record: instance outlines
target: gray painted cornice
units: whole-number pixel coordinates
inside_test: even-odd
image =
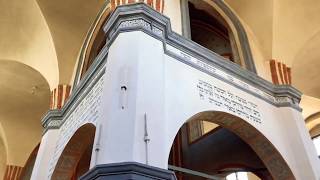
[[[176,180],[176,178],[174,172],[169,170],[162,169],[155,167],[135,162],[123,162],[121,163],[117,163],[105,164],[97,165],[91,169],[81,177],[80,176],[80,180],[94,180],[92,179],[101,180],[156,180]]]
[[[223,57],[180,35],[172,31],[169,18],[152,9],[143,3],[138,3],[138,4],[119,6],[112,14],[104,27],[107,38],[108,44],[112,43],[119,33],[134,31],[142,31],[163,42],[165,51],[166,54],[172,56],[177,59],[211,75],[211,73],[202,68],[196,67],[192,64],[188,63],[187,58],[181,58],[169,52],[167,46],[169,45],[183,52],[189,57],[193,57],[203,62],[223,71],[228,74],[256,88],[261,90],[267,94],[274,97],[275,101],[273,102],[248,90],[243,87],[236,86],[247,92],[265,100],[274,105],[279,107],[288,106],[294,107],[296,109],[301,110],[298,104],[300,103],[302,93],[292,86],[286,85],[275,85],[253,73],[230,61],[226,61]],[[284,100],[288,98],[288,101]]]
[[[301,97],[301,92],[291,86],[285,85],[274,85],[258,76],[254,73],[244,69],[236,64],[226,60],[222,57],[192,41],[187,39],[172,31],[169,19],[143,3],[137,3],[137,4],[118,6],[114,12],[112,13],[104,27],[104,30],[106,34],[107,42],[80,82],[73,90],[69,99],[62,109],[58,110],[51,110],[43,117],[42,122],[45,132],[49,129],[55,129],[60,128],[67,116],[74,110],[77,105],[85,96],[91,88],[98,77],[103,75],[105,71],[103,67],[107,60],[107,56],[110,46],[119,34],[134,31],[141,31],[155,38],[163,43],[164,53],[175,58],[175,59],[193,67],[216,78],[226,82],[263,100],[277,107],[291,107],[297,110],[301,111],[299,104]],[[232,77],[246,84],[242,86],[229,79],[222,78],[197,64],[193,64],[187,60],[191,58],[196,58],[199,62],[226,73]],[[169,50],[169,46],[174,48],[184,53],[187,57],[181,57]],[[248,89],[249,86],[262,92],[260,94]]]

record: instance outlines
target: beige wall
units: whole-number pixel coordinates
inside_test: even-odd
[[[0,138],[4,145],[0,147],[2,152],[6,152],[6,164],[18,166],[24,166],[25,163],[32,151],[40,141],[42,133],[41,120],[42,115],[47,111],[49,103],[50,91],[49,85],[44,77],[36,70],[24,64],[12,61],[0,61],[0,88],[1,86],[0,95],[1,102],[0,107]]]
[[[72,76],[73,70],[77,60],[78,55],[87,33],[90,27],[97,15],[105,0],[96,0],[92,1],[82,0],[56,0],[52,1],[40,0],[36,0],[47,23],[51,33],[54,44],[54,48],[56,49],[58,62],[59,66],[59,83],[64,84],[68,84]]]
[[[183,33],[182,32],[181,25],[181,13],[180,4],[180,0],[165,0],[165,5],[163,14],[169,17],[171,22],[172,30],[179,34]]]
[[[12,0],[8,1],[0,1],[0,24],[1,22],[0,31],[1,40],[0,43],[0,60],[14,60],[28,65],[39,71],[46,79],[52,89],[58,84],[59,79],[57,58],[56,56],[55,49],[51,35],[45,20],[41,13],[37,3],[33,0],[26,0],[22,3],[18,0]]]
[[[318,12],[320,5],[320,1],[306,0],[283,0],[279,1],[274,1],[274,29],[273,52],[273,57],[286,62],[291,65],[295,57],[303,47],[305,44],[315,33],[319,31],[320,27],[319,21],[320,15]]]
[[[226,2],[235,12],[241,19],[251,30],[254,35],[257,39],[257,43],[260,45],[261,51],[266,59],[270,59],[272,56],[272,37],[273,33],[272,32],[273,4],[273,0],[261,0],[257,1],[247,0],[236,0],[238,1],[230,0],[226,0]]]
[[[0,122],[3,126],[3,130],[0,129],[0,134],[4,142],[4,147],[9,149],[8,154],[13,151],[24,155],[18,156],[10,154],[6,155],[9,163],[23,164],[27,156],[27,152],[31,152],[41,136],[40,118],[47,108],[49,89],[53,89],[60,83],[72,83],[71,75],[76,67],[76,63],[81,46],[91,23],[105,0],[90,1],[82,0],[71,0],[67,1],[59,0],[54,1],[36,0],[26,0],[22,2],[18,0],[0,1],[0,34],[1,38],[0,45],[0,63],[8,61],[17,62],[27,65],[35,70],[31,79],[26,80],[26,88],[17,83],[11,91],[17,93],[13,96],[4,93],[1,85],[0,95],[11,97],[7,102],[21,103],[30,106],[30,110],[16,111],[19,116],[1,114]],[[293,84],[307,94],[302,99],[303,114],[304,118],[320,110],[320,83],[319,69],[320,65],[320,52],[318,48],[320,44],[320,15],[319,11],[320,1],[304,0],[283,0],[279,1],[267,0],[254,1],[250,0],[224,0],[237,15],[246,30],[259,75],[270,81],[270,76],[267,61],[273,58],[284,62],[293,69]],[[171,19],[172,29],[181,35],[181,23],[180,0],[166,0],[164,14]],[[35,82],[40,82],[46,85],[39,101],[39,105],[31,104],[28,99],[34,97],[27,93]],[[32,140],[16,144],[27,136]],[[309,126],[313,126],[320,123],[320,119]],[[25,88],[25,93],[17,90]],[[11,72],[20,72],[15,69]],[[22,152],[23,147],[26,151]]]

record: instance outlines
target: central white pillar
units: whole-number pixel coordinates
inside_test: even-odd
[[[92,156],[97,159],[96,164],[103,164],[125,162],[137,162],[163,168],[167,168],[167,160],[165,146],[165,124],[163,120],[165,116],[164,109],[164,72],[163,45],[161,41],[156,40],[143,32],[137,31],[120,34],[112,44],[110,48],[106,66],[106,77],[104,86],[102,112],[100,121],[101,127],[99,142],[95,142],[100,146],[98,151]]]

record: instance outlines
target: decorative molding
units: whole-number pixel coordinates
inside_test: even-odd
[[[249,70],[254,73],[257,73],[256,70],[253,57],[251,51],[251,49],[246,32],[239,19],[238,18],[229,7],[225,4],[224,0],[210,0],[212,1],[229,17],[237,31],[243,55],[244,60],[245,58],[246,68]]]
[[[80,54],[78,59],[77,68],[72,87],[74,87],[78,85],[81,79],[83,70],[87,65],[87,61],[89,60],[90,50],[98,33],[103,25],[103,23],[108,17],[111,11],[111,5],[110,0],[106,0],[102,6],[98,14],[90,28],[86,36],[83,44],[80,50]]]
[[[190,40],[187,39],[172,31],[169,19],[145,5],[140,3],[132,5],[124,6],[119,7],[114,11],[109,20],[104,27],[104,30],[108,39],[107,47],[110,46],[119,33],[134,31],[142,31],[163,42],[166,54],[184,63],[236,87],[278,107],[290,106],[300,111],[299,103],[301,98],[301,92],[289,85],[283,85],[277,86],[260,77],[254,73],[244,69],[232,62],[226,61],[222,57]],[[153,30],[155,28],[162,33],[155,34]],[[131,22],[140,22],[138,23],[129,23]],[[124,23],[126,26],[120,25]]]
[[[55,146],[54,154],[50,162],[49,170],[49,174],[52,174],[57,163],[59,158],[64,150],[66,146],[74,136],[81,126],[82,128],[84,124],[91,124],[95,126],[99,117],[100,113],[99,112],[99,108],[101,107],[104,76],[98,76],[88,88],[90,90],[85,96],[71,112],[71,113],[64,117],[59,121],[51,121],[49,124],[49,128],[52,122],[56,123],[57,127],[60,128],[58,139],[56,143],[56,148]],[[86,138],[82,138],[83,140]]]
[[[82,180],[115,180],[113,179],[122,180],[155,180],[153,179],[162,180],[176,180],[176,178],[173,172],[169,170],[166,170],[139,163],[133,162],[124,162],[122,163],[114,163],[110,164],[98,165],[93,168],[79,179]]]
[[[78,60],[77,70],[75,76],[73,84],[73,87],[77,85],[81,79],[83,73],[85,73],[88,63],[89,59],[90,51],[96,38],[98,33],[102,28],[102,23],[107,20],[108,17],[111,12],[118,6],[135,3],[138,2],[143,2],[155,9],[159,12],[163,13],[165,0],[116,0],[106,0],[99,12],[88,32],[85,39],[83,46],[81,47],[80,54]]]
[[[299,105],[301,97],[301,92],[289,85],[274,85],[260,77],[254,73],[244,69],[232,62],[226,61],[222,57],[203,47],[191,41],[172,31],[169,19],[150,7],[144,3],[137,3],[131,5],[121,6],[117,7],[110,17],[104,28],[106,34],[107,42],[105,46],[99,54],[78,85],[75,86],[68,102],[59,110],[51,110],[43,118],[42,123],[46,130],[59,128],[64,122],[62,118],[66,116],[72,112],[88,91],[89,85],[102,70],[104,74],[105,69],[102,68],[106,61],[109,48],[118,35],[121,33],[136,31],[141,31],[163,42],[164,49],[164,53],[192,67],[238,88],[277,107],[291,107],[301,112]]]
[[[239,49],[242,53],[243,59],[244,60],[246,69],[254,73],[257,73],[253,57],[252,56],[251,49],[246,32],[240,21],[236,15],[233,12],[226,4],[223,0],[211,0],[229,19],[234,27],[235,28],[240,45]],[[181,7],[181,11],[182,27],[183,36],[191,40],[191,36],[190,21],[188,4],[189,0],[180,0]]]
[[[276,86],[253,73],[242,68],[238,65],[224,60],[223,58],[212,52],[191,41],[186,39],[172,31],[169,19],[143,3],[138,3],[132,5],[120,6],[114,11],[109,20],[103,28],[106,33],[107,43],[97,57],[80,82],[74,89],[69,99],[61,109],[51,110],[44,116],[42,123],[46,133],[49,129],[56,129],[61,128],[59,140],[54,155],[51,166],[53,168],[65,145],[75,131],[81,124],[85,123],[87,118],[73,118],[80,120],[68,122],[69,118],[74,116],[78,117],[78,113],[81,112],[81,103],[91,97],[91,92],[95,90],[96,85],[100,83],[106,70],[105,65],[110,46],[120,33],[136,31],[141,31],[155,38],[163,43],[164,53],[185,64],[236,87],[277,107],[291,107],[300,110],[299,103],[301,96],[301,92],[290,86]],[[113,164],[97,166],[80,179],[116,179],[131,179],[141,179],[142,177],[146,179],[175,179],[173,173],[148,166],[135,163],[122,163],[118,164]],[[245,134],[251,132],[244,129],[238,129],[239,133]],[[226,122],[224,118],[214,118],[220,120]],[[277,167],[276,164],[270,168]],[[261,151],[267,148],[263,147]],[[276,163],[279,161],[272,160]],[[274,157],[279,159],[277,155]],[[267,149],[266,152],[261,152],[267,154]],[[93,121],[97,120],[93,118]]]
[[[224,81],[279,107],[286,106],[291,106],[300,111],[298,104],[301,97],[301,92],[290,86],[276,86],[263,79],[255,74],[244,69],[238,65],[231,62],[225,61],[221,57],[191,41],[186,39],[172,31],[169,19],[146,5],[143,3],[139,3],[131,5],[118,7],[114,12],[105,26],[104,29],[109,40],[104,48],[92,65],[79,85],[75,87],[70,99],[61,111],[55,110],[49,112],[43,119],[44,128],[50,125],[47,121],[49,118],[53,120],[59,121],[59,123],[55,122],[50,122],[51,127],[55,128],[59,126],[62,117],[70,105],[74,103],[80,93],[80,90],[84,89],[92,77],[96,72],[98,67],[105,63],[104,59],[107,54],[109,46],[110,46],[119,33],[139,30],[144,32],[159,40],[163,41],[165,49],[165,53],[195,68]],[[287,101],[282,101],[285,96]]]
[[[91,89],[97,82],[105,73],[104,65],[105,65],[108,52],[108,48],[103,48],[103,49],[97,57],[96,59],[88,70],[88,71],[84,76],[80,83],[76,86],[74,88],[69,98],[69,99],[64,106],[60,109],[49,110],[42,119],[42,125],[45,129],[44,128],[44,133],[46,133],[48,129],[58,129],[63,125],[65,121],[73,112],[79,104],[87,95],[90,91]]]

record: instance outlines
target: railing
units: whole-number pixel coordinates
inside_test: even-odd
[[[173,171],[178,172],[189,175],[198,177],[203,178],[207,180],[223,180],[226,178],[222,178],[217,176],[210,175],[202,172],[196,171],[193,170],[180,167],[169,165],[168,168]]]

